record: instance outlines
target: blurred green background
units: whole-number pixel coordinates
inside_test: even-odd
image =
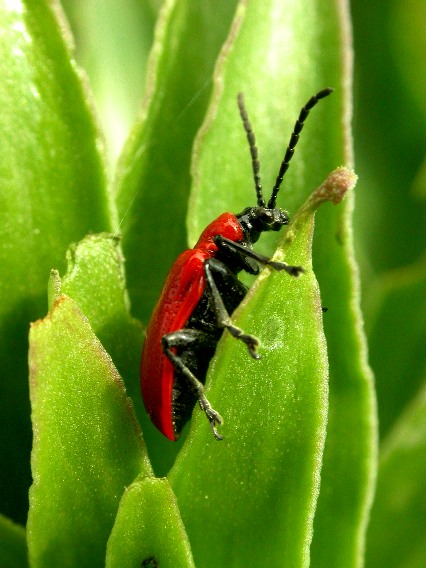
[[[425,251],[426,141],[426,75],[425,71],[426,49],[426,5],[424,0],[353,0],[352,7],[355,60],[354,97],[354,138],[356,171],[359,176],[354,217],[357,256],[360,267],[363,308],[371,365],[375,374],[378,394],[381,438],[385,446],[402,414],[423,387],[425,379],[426,265]],[[159,0],[144,1],[130,0],[119,3],[112,0],[76,2],[69,0],[62,3],[68,18],[76,46],[76,58],[88,77],[101,127],[105,134],[110,172],[140,109],[149,51],[152,42],[156,17],[161,4]],[[31,440],[29,419],[13,460],[2,455],[3,473],[10,481],[6,497],[2,501],[2,512],[18,522],[25,523],[28,504],[26,490],[30,483],[29,456]],[[15,475],[19,457],[26,475]],[[32,320],[44,316],[42,312],[28,316]]]
[[[426,44],[423,28],[426,18],[426,4],[420,1],[369,2],[362,0],[353,2],[352,11],[353,15],[355,59],[354,130],[356,168],[360,177],[354,218],[356,242],[361,273],[363,306],[371,363],[375,374],[378,394],[381,437],[385,436],[407,403],[419,389],[425,378],[425,208],[426,186],[425,152],[426,146],[426,85],[424,67]]]

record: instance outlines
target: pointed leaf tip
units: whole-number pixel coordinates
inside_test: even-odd
[[[345,167],[339,167],[332,171],[323,182],[312,194],[309,200],[310,206],[316,208],[325,201],[330,201],[335,205],[340,203],[347,192],[355,187],[358,177],[353,171]]]

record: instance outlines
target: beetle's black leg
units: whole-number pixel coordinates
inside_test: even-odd
[[[191,390],[198,400],[200,406],[208,418],[213,435],[218,441],[224,438],[216,431],[216,425],[224,423],[218,412],[214,410],[206,397],[204,393],[204,385],[196,377],[184,362],[181,357],[172,351],[173,347],[181,347],[191,350],[195,345],[199,345],[205,342],[205,334],[199,330],[189,329],[182,329],[163,336],[162,341],[163,351],[175,368],[178,371],[185,377],[191,388]]]
[[[257,261],[258,263],[269,266],[279,271],[284,270],[289,274],[296,277],[305,270],[300,266],[293,266],[283,262],[273,261],[268,257],[261,254],[221,235],[217,235],[214,239],[215,244],[221,249],[228,250],[239,253],[242,257],[247,256]]]
[[[232,324],[230,317],[227,311],[212,273],[220,273],[231,278],[236,278],[235,274],[231,272],[226,265],[216,259],[212,258],[205,261],[204,266],[207,281],[206,292],[210,295],[212,303],[214,307],[216,315],[218,327],[225,328],[237,339],[241,340],[247,345],[250,355],[256,359],[262,358],[257,352],[257,348],[261,342],[253,335],[245,334],[243,330]]]

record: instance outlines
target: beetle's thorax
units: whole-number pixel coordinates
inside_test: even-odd
[[[236,215],[236,217],[243,230],[244,234],[246,240],[252,243],[256,242],[259,238],[261,233],[267,231],[279,231],[283,226],[288,224],[289,220],[287,213],[283,209],[273,208],[275,209],[270,209],[263,207],[250,207],[245,209],[240,213]]]

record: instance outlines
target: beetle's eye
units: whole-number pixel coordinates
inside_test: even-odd
[[[273,211],[266,209],[260,209],[258,213],[258,217],[261,222],[266,225],[267,225],[273,221]]]

